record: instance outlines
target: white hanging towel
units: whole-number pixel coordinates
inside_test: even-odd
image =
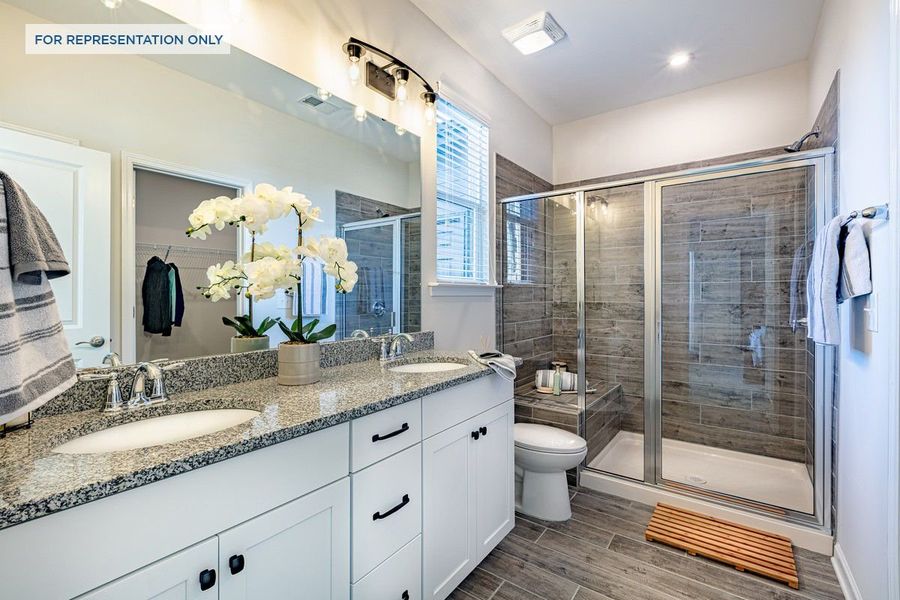
[[[0,172],[0,423],[5,423],[34,410],[76,383],[76,370],[59,315],[54,295],[48,280],[68,274],[69,268],[55,235],[44,216],[19,185],[4,173]]]
[[[868,249],[861,225],[854,219],[848,220],[846,216],[842,215],[834,218],[817,233],[807,280],[807,303],[808,337],[818,344],[838,345],[840,340],[838,305],[846,299],[867,294],[872,290]]]

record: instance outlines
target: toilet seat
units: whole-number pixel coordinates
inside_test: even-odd
[[[514,428],[514,442],[516,447],[538,452],[553,454],[577,454],[586,450],[587,444],[585,440],[579,436],[559,428],[536,424],[522,423],[515,423]]]

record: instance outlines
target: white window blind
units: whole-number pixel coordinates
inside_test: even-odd
[[[489,128],[484,122],[440,97],[437,105],[437,278],[442,281],[474,283],[487,283],[489,276]]]

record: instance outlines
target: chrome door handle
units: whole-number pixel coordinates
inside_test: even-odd
[[[104,346],[107,340],[102,336],[93,336],[90,340],[77,342],[76,345],[89,345],[95,348],[99,348]]]

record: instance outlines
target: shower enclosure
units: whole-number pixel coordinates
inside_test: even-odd
[[[501,348],[526,360],[516,385],[517,420],[544,423],[576,431],[589,442],[580,477],[633,482],[825,530],[831,527],[831,415],[833,363],[832,349],[810,343],[806,337],[806,273],[815,232],[832,214],[832,150],[828,148],[731,164],[503,199],[498,210],[498,272],[501,278],[499,335]],[[578,373],[577,394],[555,396],[534,390],[534,370],[550,368],[555,361]]]
[[[349,338],[354,330],[363,330],[374,336],[391,333],[420,331],[421,302],[419,289],[421,224],[420,212],[347,223],[341,226],[341,236],[346,241],[349,253],[358,266],[359,281],[350,294],[337,296],[337,313],[339,317],[339,339]]]

